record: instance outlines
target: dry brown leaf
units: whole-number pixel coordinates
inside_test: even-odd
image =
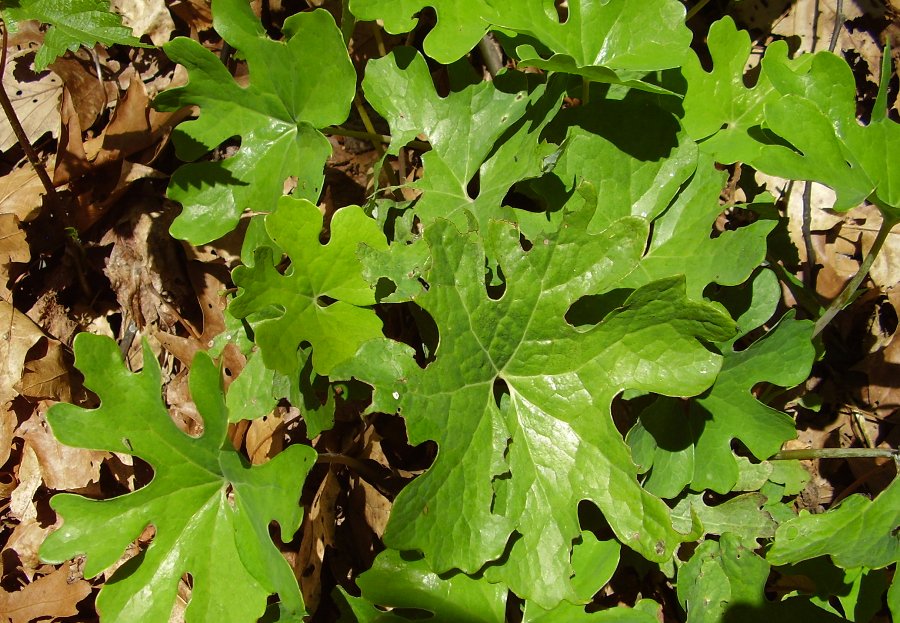
[[[107,94],[105,86],[99,79],[92,59],[82,59],[72,55],[67,55],[58,59],[49,67],[62,78],[66,90],[78,104],[76,109],[81,129],[88,129],[94,124],[107,105]]]
[[[77,604],[91,593],[92,588],[90,583],[82,579],[69,582],[69,572],[64,566],[28,584],[18,591],[11,593],[0,587],[0,611],[5,620],[15,623],[29,623],[36,619],[67,617],[78,614]]]
[[[8,286],[9,274],[9,264],[14,262],[21,263],[27,263],[31,257],[30,251],[25,232],[20,227],[19,218],[13,214],[0,214],[0,295],[7,299],[12,295]]]
[[[321,598],[321,575],[326,546],[335,547],[336,505],[341,488],[338,480],[333,471],[329,470],[321,483],[312,503],[308,514],[303,523],[300,549],[291,562],[295,575],[298,579],[305,604],[311,612],[315,612]]]
[[[189,114],[189,109],[173,112],[157,112],[150,107],[150,100],[145,85],[137,76],[133,76],[126,93],[116,107],[109,124],[100,135],[85,142],[84,149],[87,157],[94,167],[100,167],[112,161],[124,159],[154,146],[156,148],[141,161],[146,163],[151,162],[164,145],[164,140],[174,126]]]
[[[10,514],[20,522],[37,518],[37,510],[34,503],[34,496],[37,490],[41,485],[43,480],[40,467],[40,463],[34,450],[26,445],[22,453],[22,457],[18,467],[17,477],[19,484],[10,496]]]
[[[25,166],[10,172],[4,176],[0,177],[0,214],[15,214],[21,222],[31,221],[39,215],[42,204],[42,197],[45,193],[45,188],[31,166]],[[52,169],[52,161],[47,166]]]
[[[281,451],[284,445],[284,437],[283,433],[284,419],[280,410],[276,410],[273,414],[253,420],[247,430],[245,444],[252,465],[259,465],[266,462]]]
[[[52,525],[44,527],[34,518],[29,518],[16,525],[3,548],[2,555],[3,561],[8,560],[8,552],[14,552],[19,561],[22,572],[30,579],[37,569],[41,568],[43,564],[39,556],[39,550],[46,537],[52,529]]]
[[[182,261],[178,254],[178,244],[168,236],[168,228],[174,215],[170,212],[162,213],[153,210],[158,207],[149,197],[146,205],[136,202],[132,203],[129,211],[116,226],[103,237],[101,244],[114,244],[104,270],[118,301],[125,313],[128,321],[134,320],[139,329],[154,325],[165,332],[181,321],[170,301],[189,300],[190,293],[181,269]]]
[[[15,417],[8,408],[8,404],[17,394],[15,386],[21,378],[26,355],[31,348],[43,335],[39,327],[26,316],[17,310],[5,300],[0,300],[0,412],[4,418]]]
[[[76,448],[60,444],[51,432],[44,416],[48,403],[42,403],[42,408],[19,427],[17,434],[25,440],[25,446],[33,451],[38,459],[44,483],[47,488],[60,491],[82,489],[99,480],[101,463],[109,455],[104,452]]]
[[[25,49],[14,54],[8,59],[2,82],[26,135],[33,144],[44,134],[50,132],[55,138],[58,134],[60,125],[59,102],[63,87],[61,78],[50,70],[37,75],[33,68],[34,50]],[[0,115],[0,151],[6,151],[18,142],[8,120],[5,115]]]
[[[170,10],[190,27],[192,34],[211,29],[212,27],[212,15],[209,0],[170,0],[169,5]]]
[[[124,25],[132,29],[134,36],[139,38],[145,34],[149,36],[154,45],[160,46],[169,41],[171,33],[176,28],[171,15],[163,0],[112,0],[110,5],[112,10],[122,16]]]
[[[73,373],[72,359],[59,341],[44,337],[32,348],[23,369],[23,375],[16,388],[20,395],[33,399],[50,399],[58,401],[73,402],[73,391],[78,390],[78,383]]]

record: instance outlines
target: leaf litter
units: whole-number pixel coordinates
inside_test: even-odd
[[[170,131],[184,117],[151,109],[150,98],[162,86],[186,84],[173,65],[154,56],[154,50],[114,48],[70,53],[55,65],[59,72],[34,73],[31,60],[44,35],[27,27],[17,34],[4,78],[5,89],[19,98],[17,109],[61,191],[71,199],[72,244],[35,240],[60,238],[46,219],[42,186],[7,136],[0,146],[5,155],[0,187],[0,323],[5,338],[0,343],[0,495],[3,573],[0,579],[0,611],[12,621],[87,620],[94,617],[94,600],[109,573],[87,582],[76,559],[53,566],[40,561],[37,550],[57,521],[48,503],[52,492],[81,492],[98,499],[146,489],[149,467],[125,453],[74,449],[56,442],[47,429],[46,412],[59,401],[95,408],[96,397],[82,388],[82,375],[73,367],[72,346],[75,333],[84,330],[118,339],[131,370],[144,369],[151,358],[160,360],[169,415],[193,435],[205,424],[188,392],[189,361],[229,331],[222,294],[234,286],[227,272],[240,255],[240,246],[221,238],[198,248],[166,237],[174,206],[165,197],[165,185],[178,167],[168,144]],[[411,447],[397,419],[382,415],[362,424],[353,409],[356,388],[349,384],[320,390],[315,399],[334,403],[335,428],[313,436],[312,445],[319,453],[336,459],[314,465],[301,498],[308,510],[298,537],[278,544],[299,584],[307,609],[325,621],[336,616],[330,588],[347,587],[376,560],[392,503],[400,488],[432,463],[434,447]],[[785,448],[869,445],[897,448],[899,431],[895,421],[900,395],[893,370],[900,364],[900,341],[895,339],[900,306],[895,265],[900,246],[895,232],[870,275],[874,296],[861,298],[836,320],[828,345],[842,356],[817,364],[805,387],[824,397],[824,404],[803,404],[803,392],[789,392],[780,401],[801,404],[800,437]],[[878,213],[862,210],[840,215],[817,207],[811,236],[820,266],[814,287],[823,298],[833,297],[858,266],[878,228]],[[198,0],[137,3],[116,2],[127,23],[158,46],[183,35],[219,54],[226,48],[213,30],[208,4]],[[856,80],[877,86],[879,64],[875,42],[898,29],[897,7],[874,10],[865,3],[849,2],[838,45],[853,63]],[[228,430],[229,441],[255,465],[264,465],[287,444],[307,439],[301,412],[277,405],[244,427]],[[882,492],[890,480],[890,466],[875,459],[862,468],[819,468],[814,463],[800,505],[816,512],[855,491]],[[326,165],[323,194],[333,203],[329,213],[366,197],[380,147],[355,151],[349,138],[330,138],[338,147]],[[826,44],[823,32],[808,32],[812,2],[797,2],[767,17],[754,2],[735,3],[737,24],[754,28],[754,45],[796,35],[804,46]],[[794,188],[787,199],[789,226],[800,254],[793,269],[805,261],[799,223],[800,188]],[[727,541],[706,548],[697,564],[725,565],[743,546]],[[252,353],[233,340],[222,351],[232,378],[239,377]],[[423,163],[406,147],[390,167],[415,179]],[[172,598],[183,612],[191,595],[192,578],[180,578]],[[126,558],[147,547],[153,534],[133,534]],[[834,3],[821,3],[818,24],[832,24]],[[390,573],[392,561],[385,555],[367,574]],[[360,24],[353,39],[372,41],[371,28]],[[879,497],[864,512],[874,516],[890,499]],[[284,13],[281,3],[261,2],[267,11]],[[701,22],[719,17],[708,9],[696,17]],[[815,526],[820,541],[829,538],[825,527]],[[483,597],[494,612],[498,597]],[[778,181],[759,178],[773,190]],[[397,41],[381,34],[390,47]]]

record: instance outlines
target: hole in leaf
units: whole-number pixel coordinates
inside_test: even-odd
[[[375,292],[376,301],[381,301],[395,292],[397,288],[393,281],[385,277],[380,277],[376,285]]]
[[[325,295],[317,297],[316,302],[317,305],[322,308],[326,308],[336,302],[336,299],[334,299]]]
[[[562,25],[567,22],[569,15],[568,2],[565,0],[555,0],[554,4],[555,10],[555,14],[548,12],[549,17],[556,17]]]
[[[576,328],[591,326],[598,324],[612,312],[623,304],[632,291],[628,289],[618,289],[599,295],[588,295],[580,298],[571,305],[565,316],[567,323]]]
[[[481,169],[477,170],[472,178],[467,185],[466,190],[468,197],[473,200],[479,196],[480,190],[480,170]]]
[[[501,267],[497,266],[493,269],[489,266],[486,270],[486,290],[489,298],[493,300],[499,300],[504,294],[506,290],[506,281]]]
[[[600,540],[606,540],[615,538],[615,535],[608,523],[602,512],[596,504],[588,500],[583,500],[579,502],[577,510],[579,524],[582,530],[591,532]]]
[[[225,494],[227,502],[232,509],[236,509],[235,494],[233,486],[230,482],[226,488]]]
[[[508,408],[510,392],[506,381],[500,377],[494,379],[493,388],[493,397],[498,408],[502,412]]]

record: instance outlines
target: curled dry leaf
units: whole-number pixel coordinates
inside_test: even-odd
[[[7,59],[7,65],[4,70],[2,83],[27,136],[32,143],[49,131],[55,138],[59,133],[60,119],[58,108],[63,85],[61,78],[51,71],[38,73],[33,70],[34,50],[25,49],[14,54]],[[0,119],[0,151],[6,151],[18,142],[6,116],[2,115]]]
[[[30,579],[43,564],[38,553],[41,545],[53,526],[43,526],[34,518],[29,518],[17,524],[10,535],[2,551],[3,561],[8,560],[9,553],[14,553],[18,561],[19,568],[24,575]]]
[[[132,29],[134,36],[141,38],[145,34],[149,36],[154,45],[160,46],[168,41],[175,26],[168,8],[163,0],[111,0],[111,9],[122,16],[123,24]]]
[[[45,192],[45,188],[31,166],[25,166],[10,172],[4,176],[0,177],[0,214],[13,214],[22,222],[29,222],[39,215],[42,203],[41,197]],[[52,169],[52,162],[48,163]]]
[[[29,350],[43,335],[39,327],[29,318],[17,310],[5,300],[0,300],[0,408],[0,417],[4,422],[0,430],[5,430],[16,424],[15,412],[8,408],[8,404],[18,393],[15,388],[21,377],[26,356]],[[0,465],[6,462],[9,455],[9,446],[3,443],[0,447]]]
[[[321,598],[322,585],[320,580],[326,547],[335,547],[335,528],[337,521],[336,505],[341,492],[341,485],[333,470],[329,470],[318,489],[310,507],[307,519],[303,524],[300,550],[291,562],[294,573],[298,578],[305,603],[311,611],[315,611]]]
[[[72,375],[72,364],[71,357],[61,343],[57,340],[44,337],[29,352],[29,356],[23,368],[23,375],[16,388],[20,395],[33,399],[50,399],[58,401],[72,402],[74,393],[79,385],[76,377]]]
[[[66,617],[78,614],[77,604],[91,593],[92,589],[90,583],[82,579],[70,581],[67,569],[63,567],[34,581],[15,592],[9,592],[0,587],[0,612],[4,612],[3,619],[12,623],[29,623],[36,619]]]
[[[93,451],[64,445],[58,442],[48,427],[44,415],[50,403],[44,402],[36,413],[19,427],[17,434],[24,438],[26,446],[33,451],[38,460],[44,484],[47,488],[55,490],[73,490],[82,489],[91,483],[99,480],[101,462],[109,455],[104,452]]]
[[[43,478],[40,467],[40,463],[34,450],[26,445],[22,452],[22,457],[18,467],[17,476],[19,483],[10,496],[10,505],[9,510],[12,516],[21,522],[37,518],[37,510],[34,503],[34,495],[43,482]]]

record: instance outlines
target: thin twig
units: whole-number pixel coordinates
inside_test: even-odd
[[[843,0],[836,0],[835,13],[835,19],[828,50],[833,53],[836,48],[841,29],[842,29],[844,19],[842,7],[843,3]]]
[[[44,187],[51,202],[58,205],[58,196],[54,185],[48,174],[44,165],[38,157],[20,122],[7,93],[2,83],[2,79],[5,72],[7,57],[8,33],[6,24],[0,19],[2,26],[2,51],[0,51],[0,103],[8,119],[15,136]]]
[[[814,290],[817,276],[817,260],[815,250],[813,245],[811,228],[812,212],[811,202],[812,182],[806,181],[802,195],[802,217],[801,230],[806,254],[805,279],[806,285]]]
[[[808,449],[782,450],[768,460],[797,460],[830,459],[877,458],[890,458],[897,460],[900,456],[900,450],[879,448],[812,448]]]
[[[822,331],[849,301],[867,275],[876,257],[885,243],[892,228],[898,221],[888,216],[889,212],[885,206],[877,205],[881,202],[876,199],[872,201],[881,209],[883,220],[875,240],[858,271],[815,323],[813,337],[818,336]]]
[[[686,14],[685,21],[687,21],[694,17],[699,11],[703,9],[710,0],[700,0],[697,4],[692,7]]]

